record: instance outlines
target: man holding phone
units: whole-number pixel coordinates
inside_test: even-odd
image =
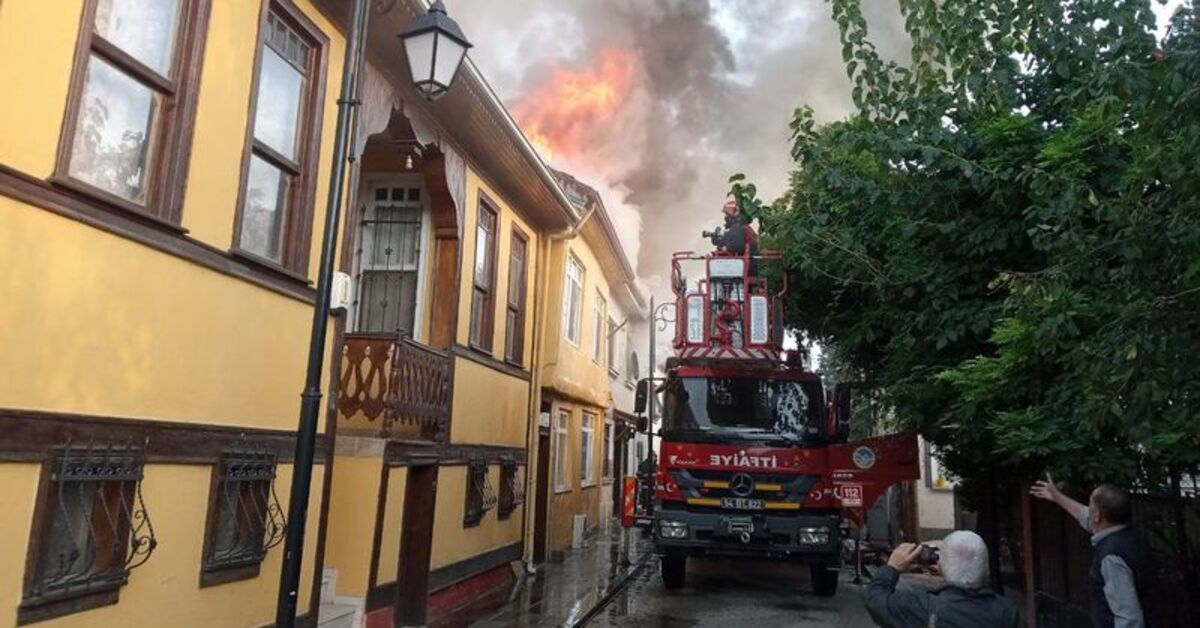
[[[867,611],[880,628],[1017,628],[1022,625],[1019,611],[1015,603],[997,594],[987,586],[988,568],[988,550],[982,538],[972,531],[955,531],[945,538],[939,551],[924,545],[903,543],[892,553],[887,566],[877,570],[866,591]],[[921,562],[936,564],[948,584],[937,591],[897,589],[900,575]]]

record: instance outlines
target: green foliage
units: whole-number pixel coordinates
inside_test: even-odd
[[[839,366],[878,386],[899,422],[923,433],[946,453],[949,469],[970,481],[995,464],[1027,478],[1047,469],[1083,484],[1106,480],[1160,487],[1165,472],[1200,462],[1200,171],[1200,34],[1194,9],[1181,10],[1166,41],[1157,42],[1150,0],[900,0],[912,48],[910,62],[883,61],[872,43],[858,0],[830,0],[858,113],[844,121],[817,126],[808,107],[797,109],[791,125],[795,166],[788,193],[774,205],[761,204],[752,185],[735,176],[732,192],[748,217],[761,219],[766,245],[781,250],[790,279],[789,322],[820,343]]]

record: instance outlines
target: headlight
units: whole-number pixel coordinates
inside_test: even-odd
[[[798,535],[798,543],[804,545],[825,545],[829,543],[830,535],[828,527],[823,526],[819,527],[808,527],[800,529]]]
[[[667,539],[683,539],[688,537],[688,528],[687,523],[663,520],[659,522],[660,536]]]

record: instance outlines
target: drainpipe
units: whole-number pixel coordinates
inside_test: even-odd
[[[536,543],[537,490],[545,490],[549,487],[536,486],[537,470],[542,461],[536,460],[528,453],[538,451],[537,444],[540,437],[540,427],[536,422],[540,419],[541,399],[541,378],[542,368],[541,355],[544,337],[545,307],[542,302],[548,286],[546,269],[550,248],[549,241],[544,237],[538,241],[538,254],[535,258],[533,320],[533,332],[529,358],[530,362],[530,374],[528,411],[530,419],[527,423],[526,443],[527,451],[525,505],[523,512],[523,530],[524,538],[532,543],[526,543],[525,556],[527,573],[533,573],[533,547]],[[532,506],[534,516],[529,515]],[[548,509],[552,501],[547,500]],[[530,521],[534,521],[534,525],[530,527]]]
[[[275,626],[279,628],[295,628],[304,543],[314,460],[316,434],[322,399],[321,389],[332,285],[347,163],[346,157],[351,121],[358,107],[359,80],[364,60],[369,14],[366,0],[354,0],[350,31],[346,40],[329,187],[311,332],[305,383],[297,432],[282,564],[276,605]]]
[[[596,203],[590,203],[585,211],[575,223],[575,224],[563,231],[548,236],[548,239],[553,242],[562,241],[574,238],[582,227],[594,213],[596,207]]]

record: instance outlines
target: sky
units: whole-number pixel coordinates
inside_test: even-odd
[[[701,248],[700,231],[720,225],[720,211],[732,173],[745,172],[771,200],[785,190],[788,169],[788,121],[794,108],[810,103],[824,121],[842,118],[850,112],[849,86],[841,60],[837,33],[824,0],[483,0],[451,0],[447,7],[475,45],[471,56],[517,119],[551,165],[569,171],[601,192],[638,274],[652,287],[662,284],[672,251]],[[894,2],[867,0],[880,44],[900,54],[899,15]],[[562,107],[564,99],[579,106]]]
[[[648,290],[660,299],[668,297],[669,256],[676,250],[706,250],[700,231],[718,226],[730,175],[744,172],[768,202],[784,192],[790,167],[787,123],[794,108],[811,105],[819,122],[837,120],[851,113],[850,86],[840,56],[839,37],[826,0],[447,0],[448,10],[475,45],[470,55],[548,163],[569,172],[600,191],[632,263]],[[862,0],[871,38],[885,58],[904,60],[909,47],[896,0]],[[1164,16],[1185,0],[1171,0],[1159,9]]]

